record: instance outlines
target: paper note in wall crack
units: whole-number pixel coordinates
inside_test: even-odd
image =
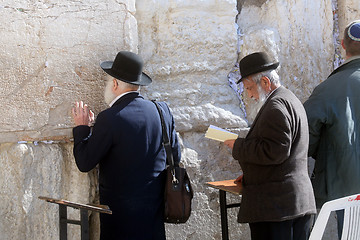
[[[228,131],[224,129],[211,125],[210,125],[205,135],[205,137],[211,139],[223,142],[226,140],[235,139],[239,138],[238,137],[238,135],[234,133]]]

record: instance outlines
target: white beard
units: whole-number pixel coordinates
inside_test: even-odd
[[[265,102],[267,98],[268,94],[266,94],[266,92],[262,89],[260,85],[259,84],[258,89],[259,99],[257,100],[255,105],[254,106],[254,110],[253,112],[257,115],[259,111]]]
[[[104,94],[104,99],[107,105],[111,105],[110,104],[116,97],[116,96],[112,91],[113,85],[114,87],[113,82],[113,80],[108,80],[105,87]]]

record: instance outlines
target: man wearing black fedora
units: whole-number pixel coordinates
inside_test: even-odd
[[[101,240],[165,240],[165,231],[163,217],[163,193],[165,178],[161,173],[166,167],[166,157],[162,142],[162,130],[159,113],[154,103],[143,98],[139,93],[139,86],[146,86],[152,82],[151,78],[142,72],[143,64],[142,60],[138,55],[131,52],[121,51],[117,55],[114,61],[101,62],[100,66],[109,76],[105,92],[105,101],[109,104],[109,108],[99,113],[92,129],[89,127],[95,115],[90,111],[87,105],[82,102],[77,102],[72,112],[76,127],[73,129],[74,143],[74,155],[78,169],[83,172],[87,172],[99,165],[99,181],[100,203],[109,206],[112,211],[112,215],[104,214],[100,215]],[[179,163],[181,154],[175,129],[173,117],[167,105],[163,102],[159,102],[171,142],[175,162]]]
[[[257,52],[244,57],[240,62],[240,72],[242,76],[238,83],[242,82],[247,92],[248,96],[263,103],[246,137],[225,141],[225,145],[231,148],[234,159],[238,160],[244,173],[235,181],[243,186],[242,201],[238,217],[238,223],[249,223],[252,240],[308,240],[313,219],[312,215],[316,213],[314,194],[308,174],[308,164],[307,152],[309,139],[307,117],[302,104],[291,91],[281,86],[278,75],[275,70],[279,66],[279,62],[272,62],[265,52]]]

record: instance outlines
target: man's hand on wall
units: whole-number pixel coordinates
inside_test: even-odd
[[[72,116],[74,120],[76,126],[83,125],[91,126],[94,121],[94,113],[88,108],[87,104],[84,104],[83,101],[81,101],[75,103],[75,107],[73,108],[72,109]]]

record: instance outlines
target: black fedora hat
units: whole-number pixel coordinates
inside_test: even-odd
[[[245,56],[240,62],[240,70],[241,78],[237,83],[241,82],[243,79],[251,75],[265,71],[272,69],[276,69],[279,65],[279,62],[272,62],[268,56],[265,52],[258,52]]]
[[[117,55],[114,61],[105,61],[100,64],[101,68],[108,74],[117,79],[131,84],[144,86],[149,85],[152,81],[150,77],[141,71],[143,67],[143,62],[141,58],[136,54],[131,52],[125,51],[120,51]]]

